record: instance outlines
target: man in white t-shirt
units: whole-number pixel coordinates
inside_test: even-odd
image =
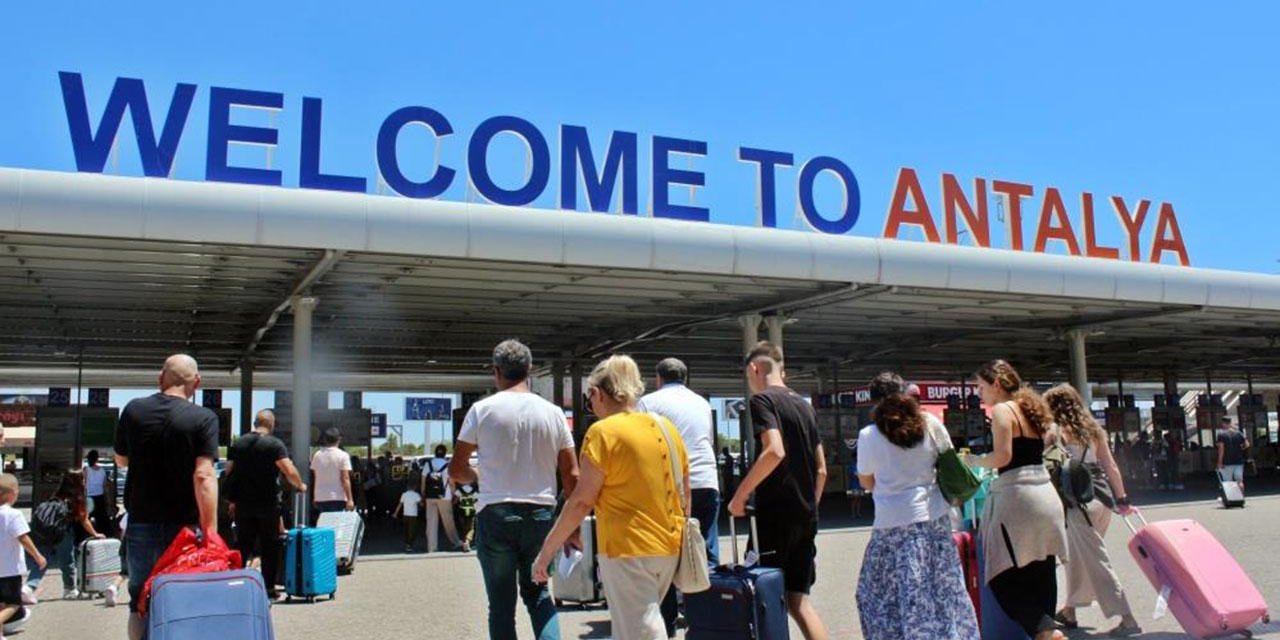
[[[655,370],[657,390],[644,396],[636,405],[639,411],[656,413],[670,420],[677,428],[688,452],[689,474],[688,480],[691,488],[691,515],[698,519],[701,532],[706,541],[707,559],[713,565],[718,564],[718,515],[720,503],[716,457],[713,441],[713,426],[711,405],[706,399],[687,387],[688,369],[684,362],[676,358],[666,358],[658,363]],[[661,610],[669,637],[675,637],[678,610],[675,591],[673,586],[662,601]]]
[[[529,348],[516,340],[506,340],[495,347],[492,358],[494,381],[499,392],[471,406],[464,420],[449,468],[450,481],[458,485],[479,481],[475,545],[487,592],[489,637],[493,640],[516,639],[515,613],[517,586],[531,620],[537,640],[558,640],[560,636],[556,609],[545,585],[533,582],[531,566],[553,524],[557,497],[556,482],[557,470],[564,493],[572,493],[579,477],[573,439],[562,409],[532,393],[527,382],[533,359]],[[478,470],[468,465],[472,452],[478,453]]]
[[[344,510],[351,511],[355,508],[352,491],[350,473],[352,469],[350,455],[339,447],[341,438],[339,429],[329,427],[320,437],[321,449],[314,454],[310,465],[313,476],[314,495],[312,499],[316,514]]]

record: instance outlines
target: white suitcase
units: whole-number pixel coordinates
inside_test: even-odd
[[[77,571],[78,590],[83,594],[92,596],[103,592],[114,583],[121,573],[120,540],[111,538],[87,539],[80,544]]]
[[[557,606],[568,603],[584,605],[600,602],[604,597],[599,577],[596,559],[595,520],[594,516],[589,516],[583,519],[581,527],[582,557],[566,577],[558,568],[551,575],[551,589],[553,598]],[[556,563],[561,562],[564,558],[559,558]]]
[[[316,527],[335,530],[335,553],[337,560],[339,573],[348,574],[352,572],[359,553],[364,533],[364,523],[359,514],[354,511],[320,513]]]

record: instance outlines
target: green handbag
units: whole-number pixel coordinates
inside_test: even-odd
[[[963,504],[974,496],[981,486],[980,480],[964,462],[948,440],[944,443],[940,441],[935,429],[930,426],[927,428],[939,453],[935,464],[936,478],[941,492],[946,500],[953,505]]]

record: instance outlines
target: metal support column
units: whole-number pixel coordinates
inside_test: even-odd
[[[252,398],[253,392],[253,383],[254,365],[252,360],[246,359],[240,363],[240,412],[238,434],[248,433],[253,427],[254,410]]]
[[[1211,374],[1211,370],[1205,369],[1206,396],[1208,401],[1211,442],[1216,442],[1218,426],[1218,421],[1215,414],[1215,406],[1213,402],[1213,390]],[[1197,436],[1199,444],[1202,448],[1206,447],[1204,430],[1197,425]]]
[[[839,368],[839,361],[833,361],[831,365],[832,369],[832,389],[833,409],[835,425],[834,426],[835,436],[838,443],[837,450],[833,453],[828,455],[834,455],[833,460],[838,466],[844,464],[846,450],[847,450],[843,434],[841,411],[839,396],[840,389]]]
[[[565,372],[563,364],[559,361],[554,361],[551,366],[552,386],[552,401],[558,407],[563,408],[565,404],[564,391],[564,376]]]
[[[788,319],[782,315],[771,315],[763,318],[766,327],[769,342],[780,349],[784,347],[783,327]]]
[[[751,391],[744,381],[744,404],[743,409],[739,416],[739,428],[741,461],[753,459],[754,448],[753,431],[750,415],[750,401]],[[749,314],[738,318],[743,331],[743,356],[749,353],[759,341],[759,328],[762,318],[759,314]],[[743,468],[747,468],[744,463]]]
[[[317,297],[293,297],[291,305],[293,312],[293,378],[291,434],[290,444],[293,461],[304,482],[311,484],[309,465],[311,439],[311,401],[312,381],[311,377],[312,325],[313,312],[318,302]]]
[[[1066,332],[1066,337],[1069,343],[1071,371],[1071,382],[1084,400],[1086,408],[1091,408],[1092,399],[1091,390],[1088,380],[1086,342],[1086,332],[1082,329],[1071,329]]]
[[[569,366],[573,413],[573,433],[576,447],[580,448],[582,444],[582,438],[585,434],[586,419],[585,417],[587,409],[583,394],[582,374],[580,362],[572,361]]]

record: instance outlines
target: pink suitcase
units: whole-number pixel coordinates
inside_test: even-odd
[[[1158,593],[1166,593],[1169,610],[1188,634],[1199,639],[1215,638],[1239,634],[1251,636],[1250,628],[1259,621],[1268,622],[1267,606],[1256,586],[1228,551],[1211,533],[1194,520],[1175,520],[1149,523],[1138,513],[1142,526],[1136,530],[1126,517],[1125,522],[1135,534],[1129,545],[1130,553]]]

